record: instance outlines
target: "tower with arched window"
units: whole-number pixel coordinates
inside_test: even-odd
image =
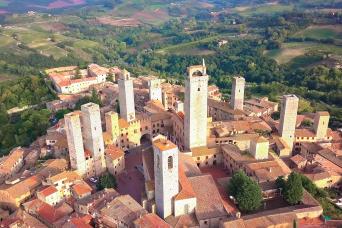
[[[185,92],[184,109],[185,113],[184,128],[184,144],[186,149],[193,149],[191,148],[206,146],[207,144],[207,118],[208,114],[207,111],[208,89],[208,81],[209,77],[206,72],[206,68],[204,60],[202,65],[190,66],[188,69],[188,76],[185,81]]]
[[[178,160],[178,150],[177,146],[170,141],[162,138],[153,142],[154,158],[154,164],[155,186],[155,199],[157,210],[158,215],[163,218],[165,218],[173,214],[173,205],[174,197],[179,193]]]

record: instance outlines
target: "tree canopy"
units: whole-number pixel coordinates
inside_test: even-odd
[[[246,175],[243,171],[237,171],[233,176],[229,183],[228,187],[228,191],[229,195],[232,195],[236,200],[238,204],[239,209],[244,212],[248,212],[253,211],[259,208],[261,205],[263,198],[262,199],[262,194],[260,186],[253,180]]]

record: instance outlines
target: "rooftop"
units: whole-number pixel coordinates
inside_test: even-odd
[[[227,216],[227,214],[222,202],[221,197],[218,191],[215,183],[211,175],[201,175],[203,176],[190,177],[189,180],[195,193],[197,201],[196,210],[196,216],[199,220]]]
[[[105,155],[109,157],[113,160],[115,160],[124,156],[125,153],[124,152],[122,149],[117,147],[113,145],[108,145],[108,146],[105,150]]]
[[[161,139],[158,139],[154,141],[153,142],[153,146],[159,149],[160,152],[165,151],[175,149],[178,147],[170,141],[169,140],[160,138]]]

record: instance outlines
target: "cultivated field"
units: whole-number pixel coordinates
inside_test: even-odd
[[[310,38],[315,39],[342,39],[342,25],[313,25],[315,26],[310,26],[307,28],[295,34],[294,37]]]
[[[333,54],[338,56],[342,56],[342,47],[337,46],[328,44],[324,44],[312,42],[294,42],[290,43],[283,43],[281,49],[278,49],[265,52],[265,55],[274,59],[280,64],[284,64],[289,63],[292,61],[312,61],[316,60],[311,56],[316,56],[321,55],[321,56],[329,54]]]

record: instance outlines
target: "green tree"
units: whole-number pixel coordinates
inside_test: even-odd
[[[114,76],[112,72],[109,72],[107,77],[108,81],[113,82],[114,82]]]
[[[300,174],[296,173],[297,172],[292,172],[289,176],[285,184],[283,191],[283,196],[286,201],[290,204],[293,205],[297,204],[302,200],[303,196],[303,189],[302,182]]]
[[[261,206],[262,200],[262,193],[260,187],[255,181],[250,178],[242,171],[237,171],[233,176],[229,183],[228,188],[229,195],[232,195],[236,200],[238,204],[239,209],[244,212],[248,212],[253,211],[257,209]]]
[[[79,68],[77,68],[75,74],[74,79],[80,79],[81,77],[81,73]]]
[[[111,174],[107,172],[108,173],[103,174],[99,179],[99,181],[97,185],[97,189],[100,190],[104,189],[105,188],[116,188],[117,186],[117,182],[115,176],[114,176]]]

